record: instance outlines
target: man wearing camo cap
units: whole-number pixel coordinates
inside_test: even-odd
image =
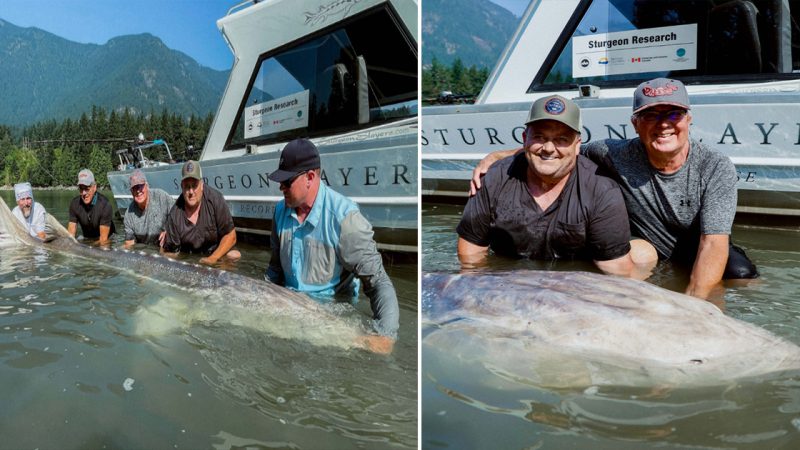
[[[175,202],[166,191],[156,188],[150,188],[144,173],[139,169],[135,169],[129,178],[130,189],[133,200],[126,210],[123,220],[125,231],[125,239],[124,246],[129,249],[136,243],[141,243],[162,246],[165,233],[164,225],[170,210]]]
[[[580,143],[580,109],[573,101],[557,95],[550,95],[534,102],[525,125],[523,151],[501,160],[489,170],[477,195],[469,199],[457,229],[459,237],[457,251],[462,264],[469,266],[481,263],[491,247],[496,254],[544,260],[565,259],[591,260],[604,272],[629,276],[634,268],[630,255],[630,235],[624,201],[618,185],[611,179],[597,175],[597,165],[577,153]]]
[[[115,226],[113,220],[113,211],[112,206],[106,197],[98,192],[94,176],[90,169],[82,169],[78,175],[78,183],[79,195],[71,201],[69,209],[69,220],[67,230],[74,237],[77,233],[77,224],[80,224],[84,239],[98,239],[101,244],[108,243],[109,236],[115,233]]]
[[[685,293],[701,298],[709,298],[722,279],[758,277],[758,271],[741,248],[732,245],[729,238],[735,213],[737,198],[735,167],[728,157],[689,137],[689,129],[692,119],[688,93],[683,83],[676,79],[658,78],[640,83],[634,91],[632,123],[638,135],[635,139],[597,141],[582,146],[581,151],[601,167],[610,171],[622,188],[630,218],[634,263],[653,266],[659,259],[668,259],[691,267],[690,280]],[[495,152],[484,159],[473,172],[473,186],[480,188],[480,171],[485,172],[491,161],[504,156],[508,152]]]
[[[19,219],[31,236],[46,239],[45,229],[46,225],[46,209],[39,203],[33,201],[33,193],[30,183],[25,182],[14,185],[15,196],[17,205],[12,211],[12,214]]]

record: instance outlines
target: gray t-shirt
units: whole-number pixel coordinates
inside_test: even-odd
[[[124,216],[125,240],[134,240],[138,243],[142,243],[158,245],[158,239],[159,235],[164,229],[164,224],[171,208],[175,202],[169,194],[161,189],[153,188],[149,188],[149,199],[145,209],[143,212],[134,201],[128,207]]]
[[[654,245],[661,258],[692,260],[696,255],[700,234],[730,234],[737,204],[736,170],[729,158],[697,141],[690,139],[690,148],[687,160],[676,173],[662,174],[650,165],[645,149],[639,138],[628,140],[608,140],[584,144],[581,148],[582,153],[610,172],[620,185],[627,206],[632,236],[643,238]]]

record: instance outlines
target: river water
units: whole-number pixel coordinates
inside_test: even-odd
[[[602,449],[685,448],[800,448],[800,372],[744,381],[718,387],[690,388],[659,386],[649,388],[611,387],[594,387],[584,390],[553,390],[521,383],[512,386],[485,368],[472,365],[442,367],[434,357],[435,352],[423,345],[421,370],[422,432],[421,444],[423,448],[483,449],[488,448],[520,449],[583,448]],[[733,241],[743,247],[762,273],[756,282],[727,285],[724,297],[726,314],[757,325],[800,345],[800,230],[747,227],[736,225],[733,232]],[[456,227],[463,209],[459,206],[426,204],[422,208],[422,272],[456,272],[460,270],[456,255]],[[593,270],[592,264],[583,263],[540,263],[491,257],[492,269]],[[688,272],[661,263],[649,281],[669,289],[680,291],[688,279]],[[427,331],[423,324],[423,341]]]
[[[277,338],[255,325],[252,317],[236,317],[223,310],[207,311],[203,299],[168,284],[146,279],[120,268],[38,248],[23,246],[4,249],[0,257],[0,396],[0,448],[29,449],[146,448],[150,449],[253,448],[287,449],[308,448],[417,448],[417,263],[395,262],[386,266],[397,292],[401,310],[400,339],[391,356],[377,356],[361,350],[343,350]],[[260,279],[270,256],[265,245],[239,243],[243,258],[230,269]],[[68,202],[78,191],[36,191],[33,196],[63,224],[67,223]],[[151,330],[163,312],[146,315],[147,309],[165,299],[177,307]],[[363,295],[356,307],[363,315],[369,314],[369,301]],[[13,192],[3,191],[0,196],[13,208]],[[121,245],[122,237],[117,234],[114,245]]]

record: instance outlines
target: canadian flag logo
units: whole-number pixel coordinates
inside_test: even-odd
[[[631,62],[633,63],[634,62],[641,62],[641,58],[639,57],[635,58],[631,58]]]

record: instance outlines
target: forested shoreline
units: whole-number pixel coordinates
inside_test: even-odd
[[[108,186],[107,172],[115,170],[119,162],[115,151],[130,146],[141,132],[146,141],[161,139],[167,142],[174,158],[184,159],[188,156],[199,157],[214,115],[182,117],[165,109],[158,113],[137,114],[129,110],[109,112],[101,107],[93,106],[91,112],[82,114],[79,119],[50,120],[37,123],[27,127],[12,127],[0,124],[0,186],[9,187],[21,181],[29,181],[35,188],[69,186],[75,186],[78,172],[83,168],[89,168],[95,175],[98,186]],[[191,145],[195,150],[195,155],[187,155],[186,150]]]

